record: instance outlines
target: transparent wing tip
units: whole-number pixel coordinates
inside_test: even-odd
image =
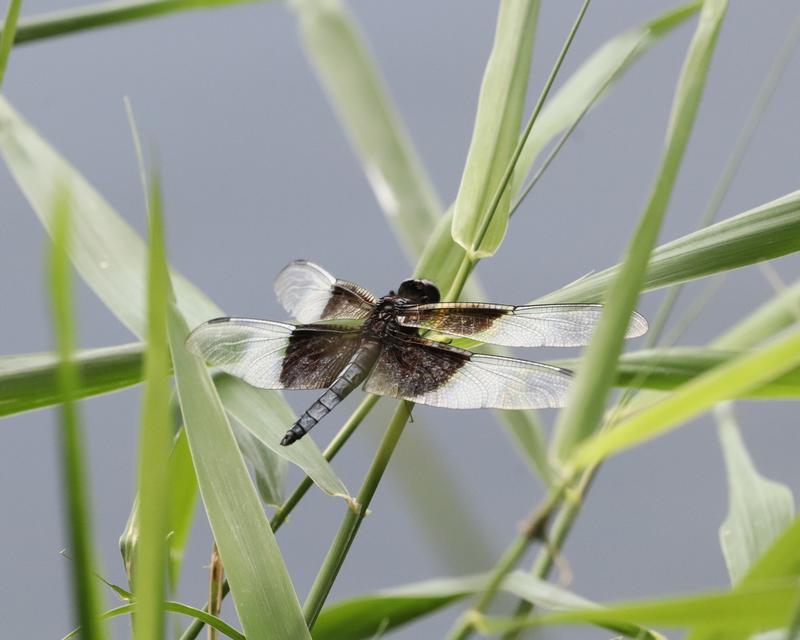
[[[635,338],[643,335],[648,331],[649,325],[644,316],[634,311],[631,316],[625,336],[627,338]]]

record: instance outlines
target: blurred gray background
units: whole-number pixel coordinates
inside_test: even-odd
[[[130,95],[146,146],[156,150],[163,172],[171,262],[231,314],[284,319],[272,293],[272,278],[288,260],[303,256],[383,294],[411,272],[298,43],[294,18],[284,5],[267,3],[186,14],[19,47],[12,55],[4,92],[13,105],[100,190],[139,232],[146,228],[136,164],[122,99]],[[332,600],[372,589],[488,569],[515,534],[518,523],[542,497],[542,490],[489,412],[457,412],[419,407],[332,592]],[[478,273],[494,302],[522,303],[618,260],[654,177],[676,78],[693,28],[693,21],[653,48],[585,120],[517,216],[499,255],[479,266]],[[728,584],[716,534],[728,507],[724,471],[713,422],[706,416],[665,437],[615,458],[604,465],[565,549],[577,593],[602,601],[694,591]],[[454,199],[468,146],[483,68],[492,41],[497,4],[486,1],[394,2],[357,0],[351,5],[443,202]],[[0,596],[5,637],[60,638],[69,629],[68,562],[58,554],[65,545],[53,410],[6,418],[0,426],[0,545],[3,569]],[[697,123],[660,241],[693,231],[759,86],[796,14],[797,0],[734,1],[725,22]],[[106,576],[124,583],[116,542],[127,518],[133,493],[140,392],[134,389],[83,402],[91,468],[95,534]],[[43,287],[44,232],[4,168],[0,172],[0,299],[4,300],[0,354],[48,351],[52,342]],[[798,189],[800,62],[795,56],[720,214],[731,215]],[[799,490],[797,404],[741,402],[736,405],[748,447],[763,473]],[[302,601],[343,515],[344,504],[313,489],[278,538]],[[672,6],[672,0],[593,2],[566,62],[562,79],[606,39]],[[773,294],[756,268],[730,276],[683,343],[703,344]],[[543,2],[533,64],[532,96],[537,92],[581,3]],[[351,490],[356,492],[393,403],[385,400],[333,465]],[[80,345],[93,348],[134,339],[81,283],[79,290]],[[185,566],[181,600],[198,605],[205,599],[210,533],[199,514]],[[400,638],[441,638],[457,613],[452,608],[392,636]],[[325,444],[359,398],[352,398],[313,435]],[[545,632],[547,638],[607,638],[607,631],[559,629]],[[453,487],[425,487],[425,468],[435,464]],[[790,257],[774,264],[786,281],[796,279],[800,261]],[[64,1],[25,2],[23,14],[64,7]],[[652,315],[661,295],[647,294],[640,309]],[[302,411],[310,396],[288,394],[292,407]],[[693,286],[683,298],[683,310],[701,288]]]

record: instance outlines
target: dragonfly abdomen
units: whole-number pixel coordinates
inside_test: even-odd
[[[380,352],[380,344],[373,340],[364,340],[348,363],[324,394],[312,404],[287,432],[281,441],[281,445],[286,446],[301,438],[307,433],[338,404],[366,379],[375,363]]]

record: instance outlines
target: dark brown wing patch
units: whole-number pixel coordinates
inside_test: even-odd
[[[299,325],[292,333],[287,345],[280,373],[280,380],[285,389],[318,389],[330,386],[356,351],[359,343],[359,333],[345,327],[332,327],[328,325],[315,325]]]

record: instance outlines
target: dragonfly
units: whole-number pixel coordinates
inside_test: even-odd
[[[494,408],[515,410],[563,407],[574,375],[569,369],[511,357],[475,353],[448,343],[457,338],[510,347],[571,347],[587,345],[602,313],[602,305],[585,303],[512,306],[477,302],[440,302],[440,292],[434,283],[418,278],[405,279],[397,289],[380,298],[354,282],[337,279],[312,261],[298,260],[289,263],[276,277],[275,290],[279,302],[300,324],[294,324],[240,317],[222,317],[209,320],[190,332],[185,347],[209,364],[256,387],[268,389],[325,389],[324,393],[296,420],[280,442],[286,447],[303,437],[360,384],[367,393],[407,400],[419,404],[454,409]],[[633,312],[625,337],[637,337],[647,332],[647,321],[639,313]]]

